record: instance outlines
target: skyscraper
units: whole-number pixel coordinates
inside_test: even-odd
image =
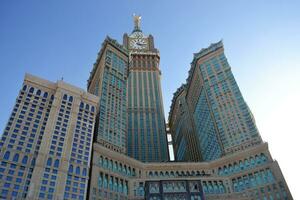
[[[126,49],[108,36],[103,43],[102,46],[90,75],[88,82],[88,92],[89,92],[100,97],[99,110],[99,117],[96,132],[96,141],[106,147],[122,153],[126,153],[127,122],[127,92],[128,64],[128,54]]]
[[[192,124],[192,137],[196,138],[197,146],[185,145],[189,149],[196,149],[193,151],[199,151],[203,160],[213,160],[218,158],[225,154],[231,153],[245,149],[261,143],[262,141],[255,124],[252,114],[243,98],[231,71],[230,67],[225,56],[222,41],[211,45],[207,48],[203,49],[198,53],[194,54],[194,58],[192,62],[187,83],[180,89],[186,93],[183,98],[175,92],[170,114],[170,125],[175,141],[175,154],[183,149],[183,145],[188,136],[182,137],[180,141],[176,137],[176,132],[182,132],[181,128],[175,119],[178,115],[178,107],[182,107],[182,102],[186,102],[187,112],[190,113],[189,120]],[[178,144],[182,148],[176,148]],[[184,117],[179,117],[181,121]]]
[[[113,199],[128,200],[188,199],[195,200],[209,199],[213,200],[222,199],[226,200],[235,199],[243,200],[256,199],[293,199],[279,166],[270,154],[267,143],[262,141],[250,111],[242,97],[225,56],[222,42],[215,43],[195,54],[187,81],[175,92],[170,111],[168,127],[166,128],[163,112],[159,64],[160,56],[158,50],[154,48],[153,37],[145,35],[140,28],[140,16],[134,16],[135,25],[132,34],[123,36],[123,46],[108,36],[104,41],[88,81],[88,92],[61,81],[55,83],[27,74],[0,142],[0,199],[76,199],[109,200]],[[169,161],[166,132],[172,134],[176,161]]]
[[[0,142],[0,159],[1,163],[0,170],[0,193],[1,199],[62,199],[67,198],[85,199],[87,194],[87,186],[89,179],[88,173],[90,168],[92,141],[98,101],[98,97],[87,93],[80,89],[60,81],[55,83],[27,74],[22,87],[17,98],[15,105]],[[70,189],[75,186],[77,189]]]
[[[129,50],[129,67],[127,87],[128,95],[127,109],[128,111],[127,154],[136,159],[146,162],[152,162],[167,161],[169,157],[168,152],[164,114],[162,99],[162,94],[160,82],[160,75],[159,64],[160,56],[158,50],[154,48],[154,40],[152,35],[147,36],[142,31],[140,25],[141,16],[134,16],[134,29],[130,35],[124,33],[123,40],[123,45]]]
[[[127,108],[128,114],[127,148],[128,156],[122,155],[96,142],[93,145],[93,155],[89,198],[96,199],[218,199],[292,199],[291,195],[277,162],[273,160],[266,143],[262,142],[251,113],[244,100],[233,77],[231,70],[224,55],[222,42],[215,43],[194,55],[187,81],[175,92],[169,116],[169,127],[168,132],[172,133],[176,162],[158,162],[153,153],[158,150],[163,151],[162,146],[156,146],[152,144],[152,138],[159,136],[158,126],[162,109],[160,97],[161,96],[159,82],[160,73],[158,67],[159,55],[153,44],[153,37],[144,35],[140,27],[140,16],[135,16],[135,26],[133,32],[129,35],[125,34],[123,38],[123,45],[128,51]],[[162,142],[166,142],[164,134]]]

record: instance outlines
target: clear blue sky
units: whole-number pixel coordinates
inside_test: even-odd
[[[133,25],[131,15],[135,13],[142,15],[142,29],[144,33],[151,33],[155,39],[155,44],[161,54],[162,85],[165,110],[167,114],[171,101],[173,92],[186,80],[193,54],[213,42],[223,39],[225,47],[225,52],[241,90],[255,117],[259,129],[263,139],[268,142],[273,157],[278,160],[295,199],[300,199],[300,192],[296,191],[299,179],[299,160],[292,160],[298,158],[300,135],[299,127],[300,75],[300,1],[250,0],[206,1],[170,1],[140,0],[80,1],[76,0],[62,1],[53,0],[49,1],[9,1],[1,0],[0,5],[0,90],[1,94],[0,107],[0,129],[3,130],[10,113],[26,72],[54,81],[58,80],[63,76],[65,81],[86,89],[86,81],[102,42],[107,34],[121,42],[123,33],[132,31]]]

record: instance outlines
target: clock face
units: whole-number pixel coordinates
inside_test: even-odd
[[[134,38],[130,40],[130,47],[133,49],[146,49],[148,47],[147,43],[147,39],[143,38]]]

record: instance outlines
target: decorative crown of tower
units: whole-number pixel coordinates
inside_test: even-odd
[[[133,14],[134,25],[134,29],[133,32],[142,32],[140,28],[141,22],[141,17],[142,16]]]

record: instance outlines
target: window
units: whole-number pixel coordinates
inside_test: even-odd
[[[80,167],[77,166],[76,169],[76,174],[79,175],[80,175]]]
[[[69,98],[69,102],[73,102],[73,97],[71,95]]]
[[[29,93],[33,93],[34,92],[34,88],[32,86],[29,90]]]
[[[68,95],[64,94],[63,99],[66,100],[67,100],[67,96]]]
[[[51,166],[52,164],[52,158],[48,158],[47,162],[47,166]]]
[[[37,90],[36,95],[41,95],[41,90]]]
[[[59,161],[60,160],[56,159],[54,165],[54,167],[58,168],[59,166]]]
[[[73,173],[73,165],[70,165],[69,168],[68,172],[71,173]]]
[[[14,158],[13,156],[13,161],[16,162],[18,162],[19,158],[19,154],[15,154]]]
[[[4,154],[4,160],[9,160],[10,156],[10,152],[9,151],[5,151],[7,152]]]
[[[16,178],[16,182],[19,183],[21,183],[22,182],[22,178]]]
[[[82,174],[84,176],[86,176],[87,173],[86,168],[84,168]]]

